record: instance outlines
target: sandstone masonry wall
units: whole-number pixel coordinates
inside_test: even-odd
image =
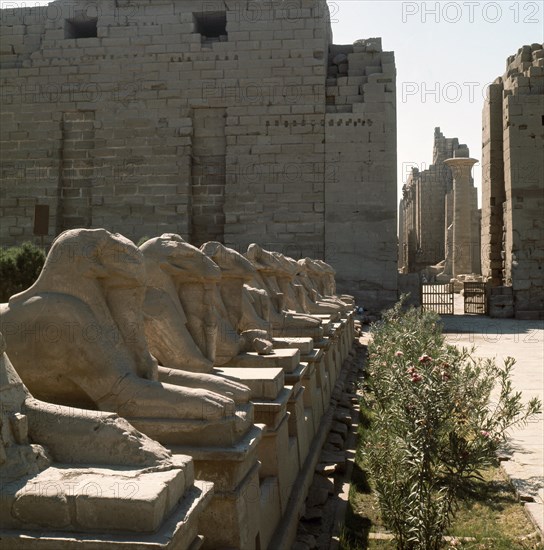
[[[453,218],[453,180],[450,168],[443,163],[446,159],[461,155],[468,156],[468,148],[459,142],[457,138],[446,138],[439,128],[435,128],[433,151],[433,161],[426,170],[413,169],[403,189],[403,196],[399,207],[403,224],[399,231],[399,269],[404,272],[418,272],[426,267],[441,262],[446,256],[446,235]],[[473,235],[479,235],[479,217],[473,216]],[[472,209],[477,212],[477,190],[472,188]],[[474,271],[479,273],[479,252],[474,259]],[[474,250],[480,250],[479,238],[473,245]]]
[[[31,239],[35,204],[50,206],[49,243],[61,230],[77,226],[102,227],[122,233],[135,240],[167,231],[178,233],[198,244],[211,238],[241,250],[253,241],[295,257],[322,257],[338,270],[339,290],[352,292],[369,308],[384,306],[395,299],[396,152],[395,69],[393,52],[382,52],[379,38],[346,47],[333,45],[326,0],[297,0],[293,2],[243,3],[233,0],[150,1],[76,3],[60,0],[46,7],[1,10],[0,83],[3,89],[1,128],[2,167],[0,243],[4,246]],[[334,64],[334,57],[346,49],[342,63]]]
[[[505,74],[491,85],[489,96],[483,108],[483,144],[482,256],[483,272],[493,286],[507,286],[513,288],[515,316],[523,318],[537,318],[544,315],[544,224],[542,218],[544,207],[544,50],[541,43],[521,47],[517,54],[508,58]]]

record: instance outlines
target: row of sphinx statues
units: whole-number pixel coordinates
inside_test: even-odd
[[[180,467],[162,445],[203,446],[233,444],[252,422],[249,388],[236,378],[223,376],[221,368],[243,352],[259,356],[274,354],[275,349],[288,347],[290,338],[305,337],[321,339],[328,329],[324,319],[339,319],[354,309],[353,298],[336,294],[334,269],[325,262],[308,258],[296,260],[253,244],[242,254],[215,241],[196,248],[174,233],[147,240],[139,247],[126,238],[103,229],[76,229],[63,232],[52,244],[39,278],[30,288],[0,305],[0,331],[3,335],[0,392],[2,399],[2,424],[0,446],[0,473],[5,484],[37,475],[54,462],[153,467],[155,472],[173,472]],[[45,520],[31,517],[33,508],[17,511],[14,503],[20,502],[15,484],[7,511],[0,513],[0,529],[43,527]],[[185,490],[194,481],[185,471]],[[25,548],[19,540],[13,547]]]

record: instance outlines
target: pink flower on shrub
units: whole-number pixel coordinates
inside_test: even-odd
[[[405,354],[401,351],[396,351],[395,354],[396,357],[403,357],[404,355]]]
[[[417,373],[417,369],[413,366],[411,366],[407,368],[407,372],[408,374],[413,375],[415,373]]]
[[[417,373],[412,374],[411,377],[411,381],[414,383],[419,383],[423,379],[421,375],[416,372]]]
[[[443,371],[441,372],[442,380],[445,381],[446,381],[450,379],[451,377],[449,373],[445,371]]]
[[[490,438],[491,436],[490,432],[489,432],[485,430],[481,430],[480,432],[480,436],[481,435],[486,438]]]
[[[429,355],[425,354],[418,358],[420,363],[425,363],[429,362],[433,360]]]

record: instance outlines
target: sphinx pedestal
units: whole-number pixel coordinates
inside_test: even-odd
[[[241,382],[251,389],[251,400],[255,408],[255,420],[263,426],[263,434],[257,448],[257,455],[261,465],[259,474],[260,482],[260,543],[262,548],[267,548],[276,527],[279,523],[286,508],[292,486],[299,470],[299,452],[297,438],[289,434],[289,423],[288,404],[291,399],[292,388],[285,386],[284,369],[277,367],[225,367],[218,369],[222,375]],[[268,363],[273,365],[272,356],[255,356],[252,364],[259,364],[263,358],[269,358]],[[286,355],[294,358],[298,357],[298,350],[287,350],[294,352]],[[242,364],[248,365],[249,358],[245,357]],[[280,363],[283,359],[276,358]],[[291,369],[289,361],[287,367]]]
[[[199,478],[214,482],[214,497],[202,514],[201,523],[201,532],[204,537],[204,549],[233,548],[240,550],[257,550],[261,537],[260,507],[261,493],[259,478],[259,465],[257,451],[264,427],[257,423],[235,444],[223,447],[210,447],[170,446],[171,451],[176,454],[181,452],[190,454],[194,461],[195,473]]]
[[[73,549],[94,550],[106,549],[127,550],[142,549],[187,550],[200,547],[199,525],[203,512],[213,496],[213,484],[194,480],[191,457],[175,457],[175,469],[163,471],[149,471],[119,467],[81,466],[55,464],[32,477],[3,485],[0,491],[0,539],[7,549],[69,550]]]

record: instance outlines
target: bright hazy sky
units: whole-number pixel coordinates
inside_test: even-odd
[[[523,45],[544,41],[544,0],[530,1],[502,0],[498,2],[461,0],[436,2],[354,0],[327,0],[330,6],[334,43],[349,44],[360,38],[381,37],[384,51],[395,51],[397,74],[398,158],[398,180],[399,192],[412,165],[424,170],[432,160],[432,151],[434,128],[438,125],[447,137],[458,137],[460,142],[468,145],[472,157],[481,160],[481,114],[486,85],[504,73],[506,58],[515,53]],[[47,5],[47,0],[0,0],[1,7]],[[481,180],[481,167],[477,164],[473,173],[477,187]]]
[[[506,59],[524,45],[544,41],[544,1],[519,1],[481,2],[464,0],[453,2],[418,2],[358,0],[328,0],[331,14],[334,43],[349,44],[360,38],[382,37],[383,50],[395,52],[397,72],[398,175],[399,181],[399,193],[411,164],[424,169],[432,160],[432,152],[434,128],[439,126],[446,137],[457,137],[460,142],[468,145],[472,157],[481,160],[481,115],[486,85],[505,72]],[[481,165],[476,165],[473,171],[476,186],[481,184]]]

